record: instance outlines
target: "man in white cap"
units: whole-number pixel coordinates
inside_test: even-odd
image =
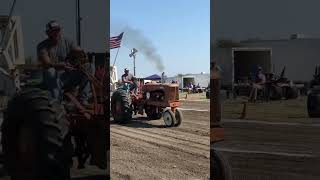
[[[122,79],[122,83],[126,83],[130,84],[130,91],[135,90],[137,87],[137,85],[135,81],[135,77],[130,73],[129,74],[129,70],[130,69],[126,68],[124,69],[124,73],[121,78]]]
[[[62,36],[62,29],[58,22],[54,20],[51,21],[46,24],[46,33],[48,38],[38,44],[37,49],[38,58],[43,68],[43,80],[46,87],[50,92],[53,98],[60,99],[62,96],[61,92],[63,86],[75,86],[80,85],[80,99],[83,104],[87,104],[90,89],[90,85],[88,80],[81,72],[77,71],[71,71],[67,72],[66,70],[71,69],[66,59],[71,52],[81,52],[82,50],[70,40],[67,39]],[[90,64],[86,64],[85,69],[91,72]]]

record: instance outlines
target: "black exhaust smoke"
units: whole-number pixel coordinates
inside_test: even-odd
[[[143,32],[138,29],[132,27],[128,25],[124,25],[112,23],[111,25],[111,29],[115,30],[116,28],[118,32],[124,32],[123,39],[123,45],[129,48],[135,48],[139,51],[137,52],[143,54],[145,58],[154,64],[158,70],[162,72],[165,68],[163,64],[162,58],[159,53],[158,53],[156,48],[153,44],[151,40],[144,35]]]

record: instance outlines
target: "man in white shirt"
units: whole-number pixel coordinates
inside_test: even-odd
[[[255,81],[252,85],[252,86],[249,98],[250,100],[255,102],[257,99],[257,95],[259,90],[263,90],[265,86],[266,78],[263,72],[262,73],[262,68],[260,67],[259,66]]]

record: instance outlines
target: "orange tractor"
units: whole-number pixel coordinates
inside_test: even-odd
[[[90,81],[92,95],[88,106],[83,106],[79,101],[77,89],[73,88],[64,89],[63,98],[61,102],[50,97],[48,91],[42,90],[41,84],[31,87],[27,87],[19,92],[9,101],[8,106],[4,114],[4,120],[2,124],[2,145],[4,156],[4,165],[12,179],[17,180],[23,179],[34,180],[63,180],[70,179],[70,167],[72,167],[72,157],[78,157],[78,169],[85,168],[86,161],[90,158],[90,165],[94,165],[102,169],[107,169],[109,143],[108,142],[109,130],[108,126],[109,120],[109,103],[107,103],[109,98],[109,84],[102,80],[98,81],[95,77],[83,68],[83,64],[88,62],[85,52],[73,52],[70,56],[70,71],[80,71]],[[109,53],[106,53],[106,63],[108,63]]]
[[[135,91],[131,90],[128,84],[123,84],[112,94],[111,103],[111,111],[114,121],[120,123],[125,123],[129,122],[132,118],[132,113],[137,114],[143,115],[144,111],[149,119],[157,120],[163,117],[165,125],[168,127],[176,127],[180,125],[183,119],[182,112],[176,108],[180,106],[179,97],[179,89],[178,84],[166,84],[152,82],[144,85],[142,80]]]

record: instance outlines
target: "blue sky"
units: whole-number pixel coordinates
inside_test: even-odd
[[[210,50],[210,0],[118,0],[111,0],[110,5],[110,15],[111,21],[110,30],[111,36],[115,36],[121,33],[122,29],[127,25],[131,28],[139,31],[144,36],[149,39],[159,55],[162,57],[162,62],[165,67],[164,71],[167,76],[173,76],[179,74],[209,72]],[[136,59],[136,76],[143,77],[157,73],[162,74],[151,61],[138,52]],[[135,45],[133,41],[130,45],[126,45],[121,47],[117,58],[116,65],[118,69],[118,75],[122,75],[124,67],[128,67],[133,74],[133,61],[129,56],[130,51]],[[110,62],[112,65],[117,50],[112,48]],[[125,32],[123,41],[127,38]]]

